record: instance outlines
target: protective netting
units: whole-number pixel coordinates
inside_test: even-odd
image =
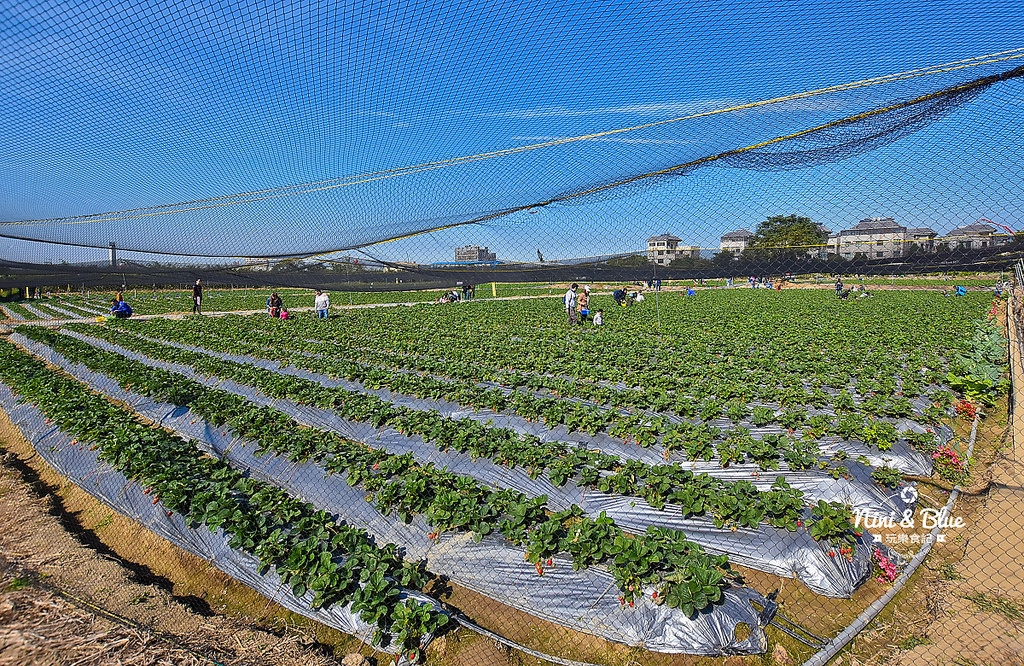
[[[526,653],[576,662],[664,664],[664,653],[822,663],[903,588],[901,600],[854,647],[849,658],[925,664],[956,655],[989,664],[1017,659],[1024,615],[1019,421],[1023,293],[1024,4],[942,0],[933,3],[664,0],[643,3],[418,1],[80,3],[59,0],[0,5],[0,374],[0,453],[64,480],[290,609],[367,640],[373,614],[347,602],[311,610],[309,580],[330,587],[343,557],[285,563],[268,528],[249,544],[237,525],[269,517],[286,527],[296,561],[329,540],[297,537],[318,526],[260,508],[227,522],[187,498],[230,477],[242,507],[270,507],[240,476],[329,514],[328,529],[355,524],[372,541],[358,595],[417,663],[475,665],[516,659],[449,625],[424,654],[430,619],[403,617],[368,572],[400,575],[383,553],[390,547],[431,576],[398,584],[403,594]],[[217,467],[215,475],[181,463],[193,488],[183,491],[148,438]],[[136,314],[124,326],[108,323],[114,292],[127,296]],[[726,557],[744,579],[724,578],[714,558]],[[21,545],[0,537],[0,566]],[[122,431],[137,452],[117,460]],[[58,334],[39,332],[66,320],[78,320]],[[199,315],[255,311],[249,318]]]
[[[11,56],[0,71],[6,161],[16,167],[5,179],[0,234],[8,238],[91,247],[213,257],[307,256],[435,231],[372,249],[375,258],[408,266],[450,261],[455,246],[485,244],[503,261],[551,260],[641,251],[648,236],[671,230],[692,246],[717,251],[720,234],[795,209],[835,232],[868,214],[890,215],[907,227],[934,227],[940,233],[985,217],[1012,226],[1019,213],[1008,174],[1018,171],[1020,60],[1017,8],[1010,6],[978,18],[973,5],[944,7],[941,30],[926,11],[749,4],[727,9],[700,3],[526,6],[481,7],[468,3],[364,3],[311,8],[283,1],[268,7],[231,3],[205,9],[183,3],[126,9],[68,4],[11,8],[5,22]],[[11,253],[36,264],[51,259],[37,245],[17,243]]]

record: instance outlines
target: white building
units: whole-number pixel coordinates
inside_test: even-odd
[[[908,238],[908,228],[898,224],[890,217],[874,217],[863,219],[849,229],[843,230],[829,237],[829,251],[847,259],[853,258],[859,254],[868,259],[884,259],[905,256],[905,243]]]
[[[942,240],[948,245],[949,249],[978,249],[990,247],[1010,242],[1013,238],[1008,235],[997,234],[995,228],[986,224],[971,224],[956,228],[948,233]]]
[[[720,251],[728,251],[737,256],[747,248],[749,241],[755,234],[746,229],[740,229],[726,233],[720,237]]]
[[[468,245],[456,248],[455,253],[455,262],[487,262],[496,260],[496,253],[490,252],[487,246]]]
[[[678,257],[685,257],[700,258],[700,248],[695,246],[680,246],[681,239],[673,235],[667,233],[652,237],[647,240],[647,257],[649,262],[659,265],[668,265],[674,259]]]

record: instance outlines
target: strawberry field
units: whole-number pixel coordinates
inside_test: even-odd
[[[88,318],[109,314],[112,302],[118,291],[87,291],[50,294],[31,299],[0,305],[0,320],[19,321]],[[273,293],[278,293],[287,309],[310,309],[313,305],[313,293],[312,289],[259,287],[247,288],[223,288],[219,286],[206,286],[202,304],[204,312],[252,311],[264,309],[267,298]],[[123,293],[137,315],[190,313],[193,308],[191,285],[179,290],[157,289],[130,289]],[[461,286],[451,288],[410,291],[341,291],[329,293],[333,306],[363,306],[396,303],[433,302],[455,290],[461,294]],[[472,298],[477,300],[544,295],[557,295],[563,291],[546,284],[518,283],[516,284],[476,285]]]
[[[908,555],[876,542],[861,520],[899,519],[923,509],[911,477],[963,481],[959,417],[1002,399],[1007,349],[988,293],[954,298],[931,292],[889,291],[846,302],[825,291],[729,290],[663,294],[630,308],[618,308],[610,296],[594,295],[591,309],[604,308],[605,325],[568,327],[559,301],[547,298],[343,311],[324,321],[306,315],[286,322],[259,315],[75,324],[56,329],[22,325],[0,349],[6,408],[23,401],[66,438],[52,446],[37,423],[36,450],[94,457],[76,462],[116,470],[170,520],[225,536],[224,553],[279,581],[310,615],[341,608],[381,647],[420,661],[430,637],[462,623],[501,633],[532,618],[651,653],[757,654],[802,628],[802,639],[832,635],[881,593],[876,569],[904,566]],[[494,599],[509,613],[485,613],[434,594],[438,581]]]

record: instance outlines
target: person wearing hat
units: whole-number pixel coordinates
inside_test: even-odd
[[[590,312],[589,308],[590,288],[589,286],[584,286],[582,293],[580,293],[577,300],[577,304],[579,312],[579,324],[582,325],[586,322]]]

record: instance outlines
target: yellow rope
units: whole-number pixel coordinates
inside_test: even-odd
[[[921,96],[912,100],[865,112],[779,137],[748,146],[705,157],[672,167],[620,180],[615,182],[547,200],[517,207],[465,221],[400,236],[372,244],[381,244],[459,226],[487,221],[525,210],[543,207],[548,205],[610,189],[648,178],[678,172],[700,165],[767,146],[776,143],[887,112],[920,103],[929,99],[954,92],[968,90],[981,84],[975,81]]]
[[[498,157],[570,143],[582,141],[699,118],[848,90],[947,72],[1024,57],[1022,48],[999,52],[919,69],[787,95],[780,97],[633,126],[572,137],[561,138],[523,146],[352,176],[186,202],[159,206],[77,216],[8,222],[0,222],[0,226],[33,225],[47,225],[51,226],[125,220],[208,209],[243,203],[252,203],[297,194],[304,194],[418,173],[448,166]],[[615,185],[627,183],[637,179],[673,171],[727,155],[749,150],[844,122],[878,113],[895,107],[866,113],[793,134],[668,169],[621,181]],[[513,212],[562,200],[569,197],[561,197],[544,203],[521,207],[468,222],[460,222],[410,234],[389,240],[397,240],[488,219]],[[578,196],[610,187],[604,186],[569,196]],[[918,99],[918,101],[940,93],[934,93]],[[174,210],[156,210],[170,207]]]

